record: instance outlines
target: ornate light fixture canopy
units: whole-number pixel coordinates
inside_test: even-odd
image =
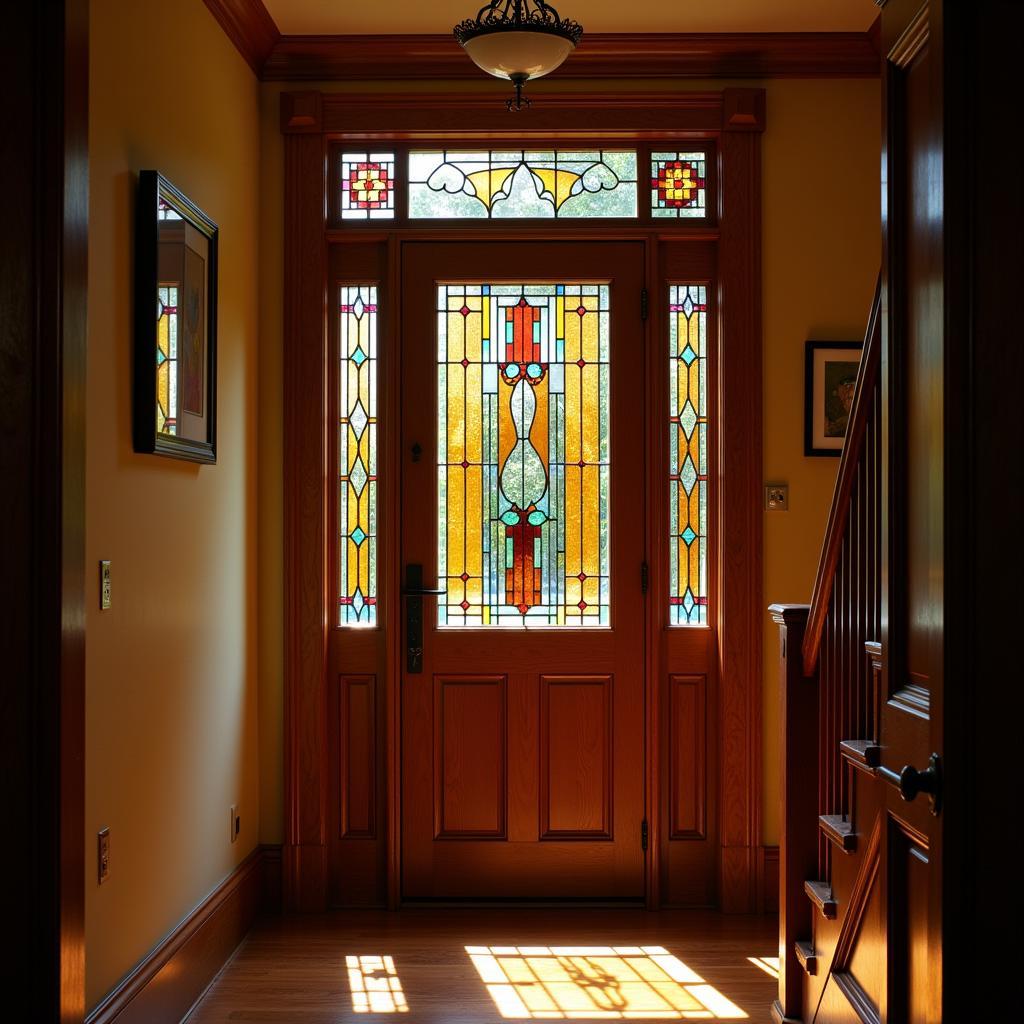
[[[453,29],[455,38],[479,67],[489,74],[512,81],[515,87],[515,97],[508,100],[508,108],[515,111],[530,105],[530,101],[522,97],[523,85],[530,79],[544,76],[559,67],[581,39],[583,30],[577,22],[561,18],[557,11],[543,0],[493,0],[478,12],[476,18],[463,21]]]

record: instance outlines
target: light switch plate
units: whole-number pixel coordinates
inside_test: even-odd
[[[108,878],[110,865],[109,861],[110,855],[110,831],[108,826],[99,831],[97,837],[98,842],[97,853],[97,878],[98,884],[103,884]]]
[[[788,511],[788,484],[767,484],[765,487],[765,510],[770,511]]]
[[[99,564],[100,568],[100,610],[110,610],[112,602],[112,581],[111,564],[110,560],[101,560]]]

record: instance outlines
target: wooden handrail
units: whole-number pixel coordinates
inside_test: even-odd
[[[853,489],[861,457],[874,394],[879,385],[881,337],[881,277],[879,277],[867,325],[856,389],[814,586],[802,650],[804,676],[811,676],[816,668],[834,580],[845,533]]]

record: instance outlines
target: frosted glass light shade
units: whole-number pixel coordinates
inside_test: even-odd
[[[490,75],[511,80],[518,76],[532,79],[544,76],[558,68],[565,60],[574,47],[572,41],[564,37],[545,32],[503,30],[476,36],[468,40],[463,44],[466,51],[477,66]]]

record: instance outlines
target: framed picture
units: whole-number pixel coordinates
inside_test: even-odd
[[[837,457],[841,454],[855,394],[862,344],[858,342],[835,342],[807,341],[805,359],[805,456],[828,456]]]
[[[135,248],[135,317],[133,431],[135,450],[204,463],[216,463],[216,427],[217,225],[157,171],[145,170],[139,173],[136,213]]]

